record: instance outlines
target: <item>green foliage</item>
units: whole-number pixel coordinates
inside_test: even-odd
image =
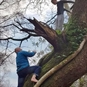
[[[74,86],[69,86],[72,87],[76,87]]]
[[[57,34],[60,35],[61,35],[62,31],[61,33],[61,30],[56,30]]]
[[[83,39],[84,35],[86,35],[87,31],[87,28],[83,28],[77,25],[76,21],[72,19],[70,19],[68,23],[64,26],[66,26],[66,32],[67,38],[69,42],[69,43],[74,51],[75,50],[76,50]]]

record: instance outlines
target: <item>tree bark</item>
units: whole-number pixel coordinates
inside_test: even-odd
[[[72,18],[75,18],[76,22],[77,20],[77,25],[80,25],[78,26],[85,28],[83,27],[87,27],[87,8],[86,10],[87,6],[87,3],[86,5],[87,1],[87,0],[75,0],[74,8],[72,12]]]

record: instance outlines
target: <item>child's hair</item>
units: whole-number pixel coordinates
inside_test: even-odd
[[[56,4],[57,0],[52,0],[50,1],[54,4]]]
[[[16,52],[16,53],[22,50],[20,47],[16,47],[18,48],[15,48],[14,52]]]

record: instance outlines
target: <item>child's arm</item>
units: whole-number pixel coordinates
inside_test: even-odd
[[[64,3],[75,3],[72,1],[61,1]]]

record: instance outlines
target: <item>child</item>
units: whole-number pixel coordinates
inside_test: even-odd
[[[55,27],[56,31],[57,29],[62,30],[63,25],[64,21],[64,13],[63,15],[64,11],[68,11],[69,12],[68,10],[64,9],[64,3],[75,3],[72,1],[62,1],[64,0],[59,1],[55,0],[51,0],[51,2],[55,5],[57,5],[57,14],[56,25],[55,23],[56,27],[55,25],[56,29]]]

